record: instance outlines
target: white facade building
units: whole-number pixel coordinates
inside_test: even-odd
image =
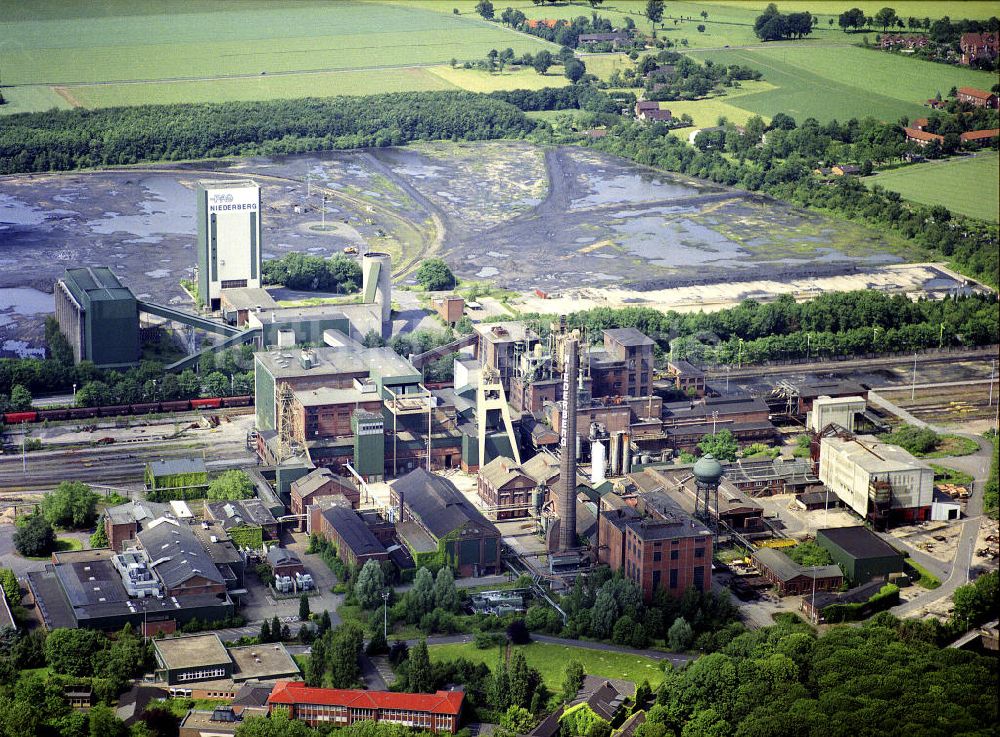
[[[819,433],[830,424],[834,423],[842,427],[849,432],[855,432],[855,415],[863,413],[866,409],[866,402],[864,398],[857,396],[832,398],[828,396],[821,396],[814,400],[812,408],[807,415],[807,427],[814,432]]]
[[[262,259],[261,255],[260,186],[251,180],[199,181],[197,193],[198,279],[198,300],[213,310],[219,309],[222,289],[234,288],[259,288],[261,284]]]
[[[934,473],[932,468],[898,446],[882,443],[875,436],[864,435],[851,438],[833,437],[821,438],[819,479],[848,506],[864,518],[885,519],[890,515],[902,520],[923,520],[929,518],[934,486]]]

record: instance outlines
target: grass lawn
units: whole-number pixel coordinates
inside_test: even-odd
[[[934,479],[936,483],[966,486],[970,485],[974,480],[973,476],[967,473],[931,463],[931,466],[934,471]]]
[[[898,193],[907,199],[929,205],[941,204],[958,213],[996,223],[998,219],[998,209],[1000,201],[1000,156],[994,151],[984,151],[972,157],[960,157],[946,160],[921,163],[878,174],[865,180],[870,185],[876,184]]]
[[[582,664],[586,673],[611,678],[627,679],[638,683],[647,679],[654,688],[662,679],[662,673],[657,662],[652,659],[625,654],[552,644],[535,642],[524,646],[517,646],[524,654],[528,664],[538,670],[549,688],[555,692],[560,691],[567,663],[575,659]],[[492,668],[496,666],[498,650],[494,648],[483,650],[478,649],[471,643],[464,644],[432,645],[428,648],[432,660],[449,660],[462,657],[475,662],[482,662]]]
[[[936,577],[911,558],[907,557],[904,562],[906,567],[912,570],[907,571],[915,584],[927,589],[936,589],[941,585],[941,581]]]
[[[821,48],[798,44],[784,44],[758,49],[692,52],[691,56],[703,60],[709,57],[718,63],[746,65],[762,71],[765,81],[776,86],[773,90],[741,96],[731,104],[762,115],[772,116],[778,112],[785,112],[800,122],[808,116],[821,120],[875,117],[885,121],[895,121],[904,115],[911,118],[927,114],[922,102],[940,92],[945,95],[951,87],[967,85],[988,89],[994,82],[992,74],[908,58],[856,47]]]
[[[701,128],[715,126],[721,117],[727,118],[730,122],[743,125],[755,113],[740,106],[739,101],[741,97],[765,93],[775,89],[775,86],[765,81],[741,81],[741,88],[727,91],[727,95],[692,101],[668,101],[660,103],[661,108],[669,109],[676,119],[685,113],[691,116],[695,128]],[[673,134],[687,141],[691,128],[674,130]],[[770,117],[762,116],[766,123],[770,123]]]
[[[65,552],[83,549],[83,543],[79,540],[75,538],[65,538],[57,537],[54,548],[54,552]],[[41,556],[32,556],[26,558],[30,560],[49,560],[51,556],[48,554]]]
[[[978,444],[970,439],[954,435],[941,435],[937,449],[933,452],[922,455],[923,458],[939,458],[961,456],[969,455],[975,453],[978,449]]]
[[[533,90],[549,87],[562,87],[571,83],[563,74],[561,66],[552,67],[546,75],[540,75],[532,68],[519,68],[512,70],[506,70],[502,73],[491,73],[484,70],[452,68],[449,64],[427,68],[427,72],[437,77],[448,86],[475,92],[487,93],[499,90],[529,89]]]
[[[264,99],[315,95],[379,93],[394,90],[451,89],[445,81],[416,67],[484,57],[490,49],[511,47],[516,54],[558,48],[540,39],[483,21],[473,14],[456,15],[405,2],[326,2],[322,0],[244,0],[220,4],[209,0],[108,0],[97,3],[57,0],[41,3],[0,0],[0,38],[17,39],[2,59],[4,84],[35,85],[29,93],[16,88],[6,112],[45,109],[60,104],[48,86],[63,86],[85,106],[215,99]],[[73,87],[83,82],[155,81],[168,84],[154,88],[143,85],[95,90]],[[354,75],[293,75],[291,79],[258,80],[260,73],[332,71],[354,69]],[[251,75],[242,79],[213,79],[233,75]],[[177,82],[193,78],[210,78],[206,81]]]

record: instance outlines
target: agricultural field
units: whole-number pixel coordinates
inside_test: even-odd
[[[769,82],[762,81],[743,81],[739,89],[729,90],[722,96],[693,101],[685,100],[662,102],[660,106],[670,110],[675,118],[685,114],[690,115],[696,128],[715,126],[719,118],[724,117],[734,124],[745,124],[748,119],[756,114],[739,106],[738,99],[744,96],[767,93],[778,88]],[[677,136],[686,140],[692,129],[684,128],[672,132]],[[761,116],[766,122],[770,122],[770,116]]]
[[[835,118],[842,120],[872,116],[887,121],[894,121],[904,116],[911,118],[927,114],[923,102],[938,92],[945,96],[951,87],[966,85],[989,89],[996,80],[989,73],[907,58],[857,47],[828,48],[786,44],[764,48],[701,52],[691,52],[691,56],[700,60],[711,59],[718,63],[747,65],[762,71],[765,81],[777,87],[768,91],[740,96],[731,102],[735,106],[767,117],[783,111],[800,121],[811,116],[823,121]]]
[[[647,679],[654,689],[662,679],[662,672],[656,660],[624,653],[602,651],[547,643],[535,642],[527,645],[513,647],[522,651],[529,666],[537,668],[548,688],[554,692],[560,691],[567,664],[572,660],[580,661],[586,673],[609,678],[630,680],[638,684]],[[484,650],[478,649],[471,643],[458,644],[430,645],[428,649],[432,661],[451,660],[461,657],[474,662],[482,662],[493,668],[496,662],[497,650],[493,648]]]
[[[457,16],[406,3],[324,2],[317,0],[251,0],[219,3],[206,0],[171,0],[159,3],[116,0],[98,3],[79,3],[69,0],[30,3],[0,0],[0,37],[19,40],[16,46],[6,45],[2,69],[6,95],[12,102],[3,112],[19,112],[71,104],[94,105],[152,103],[194,99],[271,99],[335,93],[344,90],[357,94],[405,89],[449,89],[450,83],[421,71],[423,67],[446,64],[452,59],[482,59],[490,49],[512,47],[517,54],[556,46],[483,20],[471,12]],[[312,76],[304,72],[355,71],[349,76]],[[83,89],[80,85],[111,83],[111,90]]]
[[[917,164],[878,174],[866,180],[871,185],[878,185],[898,193],[907,199],[930,205],[941,204],[958,213],[996,223],[1000,218],[1000,156],[995,152],[986,151],[975,155]]]

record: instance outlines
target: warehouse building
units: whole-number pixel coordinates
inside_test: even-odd
[[[876,579],[888,580],[890,574],[904,572],[904,555],[868,528],[861,526],[824,529],[816,531],[816,544],[828,551],[835,562],[841,567],[852,586],[858,586]]]
[[[360,492],[357,486],[351,478],[335,475],[329,468],[317,468],[305,476],[292,482],[290,489],[290,507],[292,515],[306,515],[310,506],[325,497],[341,495],[355,508],[360,505]],[[298,522],[300,530],[305,530],[307,522],[303,516]]]
[[[205,520],[213,520],[218,522],[229,537],[235,540],[240,547],[258,548],[266,540],[277,540],[279,536],[279,522],[265,505],[257,498],[252,499],[206,502],[205,507]]]
[[[54,288],[55,316],[61,331],[71,346],[75,363],[87,360],[102,368],[128,367],[137,363],[140,357],[138,302],[132,291],[123,285],[108,267],[68,268],[62,278],[57,281]]]
[[[136,534],[147,525],[157,518],[174,516],[173,510],[170,504],[141,500],[128,502],[106,509],[102,519],[102,523],[111,549],[118,553],[126,547],[131,547],[130,543],[135,540]]]
[[[196,194],[197,203],[198,301],[213,311],[221,308],[221,290],[237,288],[259,288],[261,284],[262,259],[259,185],[250,180],[199,181]]]
[[[435,560],[450,564],[460,576],[479,576],[497,572],[500,568],[500,532],[464,496],[450,480],[418,468],[393,482],[390,488],[390,504],[400,538],[408,547],[418,568],[425,561]]]
[[[371,530],[359,514],[348,507],[332,504],[321,510],[317,516],[318,525],[312,524],[312,533],[319,535],[334,545],[341,560],[349,566],[361,567],[369,560],[383,561],[389,559],[389,554],[384,545]]]
[[[813,566],[801,566],[781,551],[762,547],[753,553],[753,561],[763,577],[775,586],[780,596],[809,594],[813,591],[829,591],[838,589],[843,583],[843,573],[837,565]]]
[[[819,477],[843,502],[863,518],[881,527],[895,521],[908,522],[929,520],[933,499],[934,473],[932,468],[898,446],[883,443],[873,436],[831,436],[820,439]]]
[[[121,569],[114,564],[116,553],[107,547],[100,549],[54,553],[52,563],[45,566],[44,570],[28,573],[28,584],[46,629],[63,628],[86,628],[107,631],[120,631],[127,623],[150,636],[159,632],[169,634],[190,620],[211,621],[223,620],[233,614],[234,604],[224,590],[220,593],[192,593],[179,597],[169,595],[153,596],[129,594],[125,578],[132,566]]]

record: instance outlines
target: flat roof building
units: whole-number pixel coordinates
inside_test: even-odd
[[[816,532],[816,544],[829,552],[834,561],[843,569],[851,585],[858,586],[877,578],[888,580],[889,574],[902,572],[904,568],[904,555],[874,532],[863,526],[822,529]]]
[[[897,520],[920,521],[929,519],[933,498],[934,472],[930,465],[917,459],[901,447],[881,442],[874,435],[855,436],[829,436],[821,438],[820,449],[819,477],[843,502],[863,518],[881,526]]]
[[[214,310],[221,308],[221,290],[237,288],[259,288],[261,284],[262,261],[260,187],[253,180],[206,180],[198,183],[196,196],[197,206],[198,302]]]
[[[61,331],[71,346],[75,363],[88,359],[101,368],[126,367],[136,364],[140,357],[138,301],[131,290],[124,286],[108,267],[69,268],[56,283],[54,289],[55,315]]]

